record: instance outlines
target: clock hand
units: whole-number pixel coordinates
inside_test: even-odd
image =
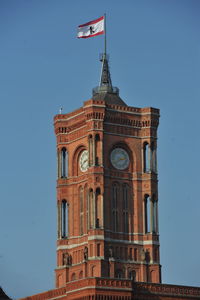
[[[117,161],[115,159],[115,162],[118,162],[122,160],[123,160],[127,159],[125,157],[121,157],[117,159]]]

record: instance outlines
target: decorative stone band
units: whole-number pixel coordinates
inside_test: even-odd
[[[162,299],[169,299],[169,297],[173,297],[175,299],[200,299],[200,288],[196,287],[183,286],[163,284],[144,283],[134,282],[130,280],[121,279],[99,278],[87,278],[85,279],[77,280],[66,284],[66,286],[61,288],[56,289],[21,299],[22,300],[44,300],[48,299],[51,300],[58,299],[67,300],[70,294],[70,299],[77,299],[98,300],[103,298],[99,298],[99,295],[111,295],[116,295],[116,298],[112,296],[112,298],[105,298],[108,299],[113,299],[111,300],[119,299],[118,297],[122,295],[122,299],[131,300],[133,294],[135,299],[136,299],[138,295],[138,299],[157,299],[156,295],[157,296],[162,296]],[[78,294],[80,298],[77,298]]]
[[[191,299],[191,297],[198,299],[200,299],[200,289],[199,287],[183,286],[174,285],[166,284],[162,284],[142,283],[135,283],[133,289],[137,294],[142,294],[151,293],[157,295],[157,294],[161,295],[174,296],[183,296],[187,298]]]

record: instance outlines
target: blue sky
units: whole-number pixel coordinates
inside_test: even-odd
[[[200,286],[200,268],[199,254],[200,242],[199,234],[200,222],[200,199],[198,187],[200,183],[199,171],[200,167],[199,153],[200,145],[199,132],[200,90],[199,85],[200,71],[200,2],[196,0],[140,0],[108,1],[25,0],[0,0],[0,126],[1,142],[0,155],[1,159],[0,176],[1,183],[0,194],[1,203],[0,216],[0,284],[10,297],[18,298],[54,288],[54,269],[56,265],[56,147],[53,126],[53,118],[61,106],[66,113],[82,106],[83,102],[91,97],[93,87],[98,85],[100,70],[99,53],[103,52],[103,36],[79,41],[76,37],[76,30],[78,25],[99,17],[106,12],[107,16],[108,51],[110,58],[110,66],[113,85],[119,87],[121,97],[129,106],[142,107],[152,106],[161,109],[158,146],[159,188],[159,220],[161,251],[162,277],[164,283]]]

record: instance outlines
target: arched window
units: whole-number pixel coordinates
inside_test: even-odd
[[[158,233],[158,202],[156,198],[155,199],[155,195],[153,195],[152,198],[152,230],[154,233]]]
[[[99,243],[97,243],[97,255],[99,258],[101,251],[101,244]]]
[[[79,279],[82,279],[83,277],[83,271],[80,271],[79,275]]]
[[[123,232],[127,233],[129,232],[128,213],[128,198],[129,192],[128,190],[129,188],[127,184],[124,184],[122,188],[123,200]]]
[[[95,137],[95,164],[96,166],[100,165],[100,152],[101,154],[100,145],[100,139],[99,134],[96,134]]]
[[[88,232],[87,231],[89,227],[88,223],[89,221],[89,205],[88,201],[89,201],[88,197],[89,199],[88,194],[88,190],[87,183],[84,187],[84,202],[86,215],[85,213],[84,229],[84,232]]]
[[[80,187],[79,190],[79,195],[80,211],[80,235],[83,235],[84,231],[84,192],[83,187]]]
[[[117,183],[114,183],[112,187],[112,228],[114,232],[117,232],[118,230],[118,201],[119,191],[119,187]]]
[[[72,273],[71,277],[71,281],[77,280],[76,279],[76,274],[74,273]]]
[[[155,172],[156,174],[157,172],[157,156],[155,144],[153,141],[151,144],[151,171]]]
[[[134,270],[129,270],[129,272],[128,276],[130,280],[135,281],[136,281],[136,271]]]
[[[144,210],[145,226],[145,233],[147,233],[151,231],[151,227],[150,229],[151,225],[151,203],[149,195],[145,195],[144,200]]]
[[[150,148],[148,143],[146,141],[143,146],[143,169],[145,173],[150,172]]]
[[[102,198],[100,188],[97,188],[96,191],[96,228],[98,228],[102,227]]]
[[[91,268],[91,277],[94,277],[95,275],[96,267],[93,265]]]
[[[94,194],[93,189],[90,189],[89,192],[89,202],[88,200],[89,204],[89,228],[94,228],[94,224],[95,212],[94,197]]]
[[[88,139],[88,143],[89,155],[89,166],[92,166],[93,164],[93,151],[94,153],[93,148],[93,139],[92,135],[89,135]]]
[[[67,204],[66,200],[62,200],[61,207],[61,234],[62,238],[64,238],[68,237],[68,202]]]
[[[65,147],[64,146],[61,150],[61,177],[63,178],[68,176],[68,153]]]

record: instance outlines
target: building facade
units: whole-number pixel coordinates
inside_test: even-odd
[[[118,88],[112,86],[107,57],[104,53],[102,57],[102,70],[100,86],[94,89],[92,99],[86,101],[82,107],[71,113],[55,115],[54,124],[57,143],[58,176],[57,181],[57,246],[56,289],[24,299],[81,299],[90,300],[169,299],[198,299],[200,292],[200,288],[181,287],[161,284],[161,274],[158,217],[158,181],[156,152],[157,148],[157,130],[159,122],[159,110],[154,108],[139,108],[127,106],[125,102],[120,98]]]

